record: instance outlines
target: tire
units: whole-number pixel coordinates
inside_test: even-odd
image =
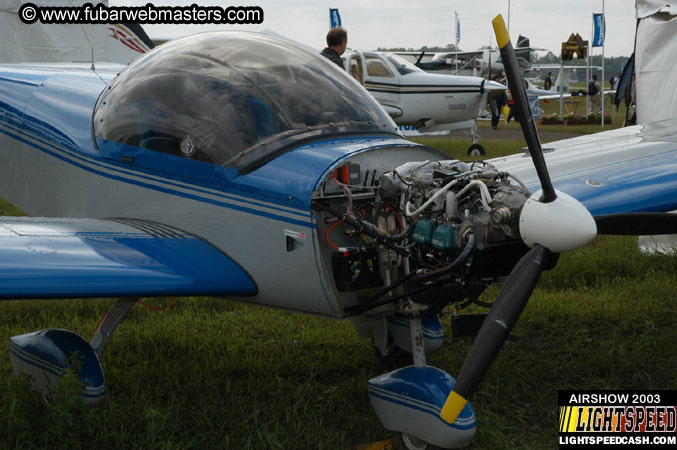
[[[486,151],[482,145],[478,144],[472,144],[468,149],[467,154],[470,156],[477,157],[486,155]]]
[[[416,437],[408,435],[404,433],[397,433],[395,440],[394,450],[441,450],[439,447],[429,444],[422,440]]]

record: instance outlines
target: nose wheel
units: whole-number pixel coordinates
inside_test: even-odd
[[[436,450],[441,448],[426,442],[418,437],[414,436],[404,433],[398,433],[395,442],[394,450]]]
[[[486,151],[482,145],[475,143],[468,148],[467,154],[470,156],[477,157],[486,155]]]

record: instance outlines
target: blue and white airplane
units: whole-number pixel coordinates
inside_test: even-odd
[[[318,316],[347,319],[386,356],[400,348],[412,353],[413,365],[370,379],[368,393],[379,419],[413,449],[423,442],[451,449],[470,443],[477,425],[468,398],[509,334],[543,269],[556,265],[556,254],[583,246],[597,234],[674,234],[677,203],[675,122],[629,128],[552,144],[545,158],[553,174],[551,183],[532,120],[523,120],[532,158],[522,155],[468,165],[431,148],[405,140],[377,102],[347,74],[325,59],[280,39],[256,33],[220,32],[195,35],[163,44],[126,67],[84,64],[0,65],[0,194],[33,217],[0,217],[0,299],[120,297],[90,342],[69,330],[49,329],[11,337],[10,355],[16,373],[27,372],[44,396],[53,395],[60,373],[72,364],[75,351],[82,362],[83,400],[91,405],[101,400],[107,389],[99,357],[116,327],[139,296],[212,296]],[[426,363],[426,355],[442,347],[443,331],[438,315],[446,305],[468,306],[492,283],[509,276],[457,379]],[[513,94],[528,118],[526,95],[519,87]],[[511,61],[506,31],[499,41]]]

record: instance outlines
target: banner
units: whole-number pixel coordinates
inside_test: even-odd
[[[456,29],[455,36],[455,41],[456,51],[458,51],[458,48],[460,40],[461,33],[460,30],[460,21],[457,12],[455,12],[455,31]]]
[[[603,14],[593,14],[593,20],[594,30],[592,46],[595,47],[599,47],[604,45],[605,35],[605,20]]]
[[[340,14],[338,9],[330,8],[330,28],[340,27],[342,26]]]

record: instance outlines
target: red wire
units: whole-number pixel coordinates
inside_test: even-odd
[[[331,246],[337,250],[339,250],[339,247],[334,244],[330,239],[330,233],[334,228],[340,224],[345,223],[342,220],[337,222],[328,228],[325,236],[327,241]]]
[[[170,304],[164,307],[156,307],[139,300],[137,303],[156,311],[165,311],[169,309],[175,304],[177,297],[173,297],[175,298],[170,302]]]
[[[96,331],[98,332],[102,325],[105,320],[106,316],[107,318],[108,313],[106,313],[101,320],[98,326],[97,327]]]
[[[175,304],[177,297],[173,297],[175,298],[170,302],[170,304],[162,308],[153,306],[139,300],[137,303],[156,311],[164,311],[169,309]],[[106,318],[108,314],[109,313],[106,313],[101,320],[98,326],[97,327],[96,332],[98,332]]]

